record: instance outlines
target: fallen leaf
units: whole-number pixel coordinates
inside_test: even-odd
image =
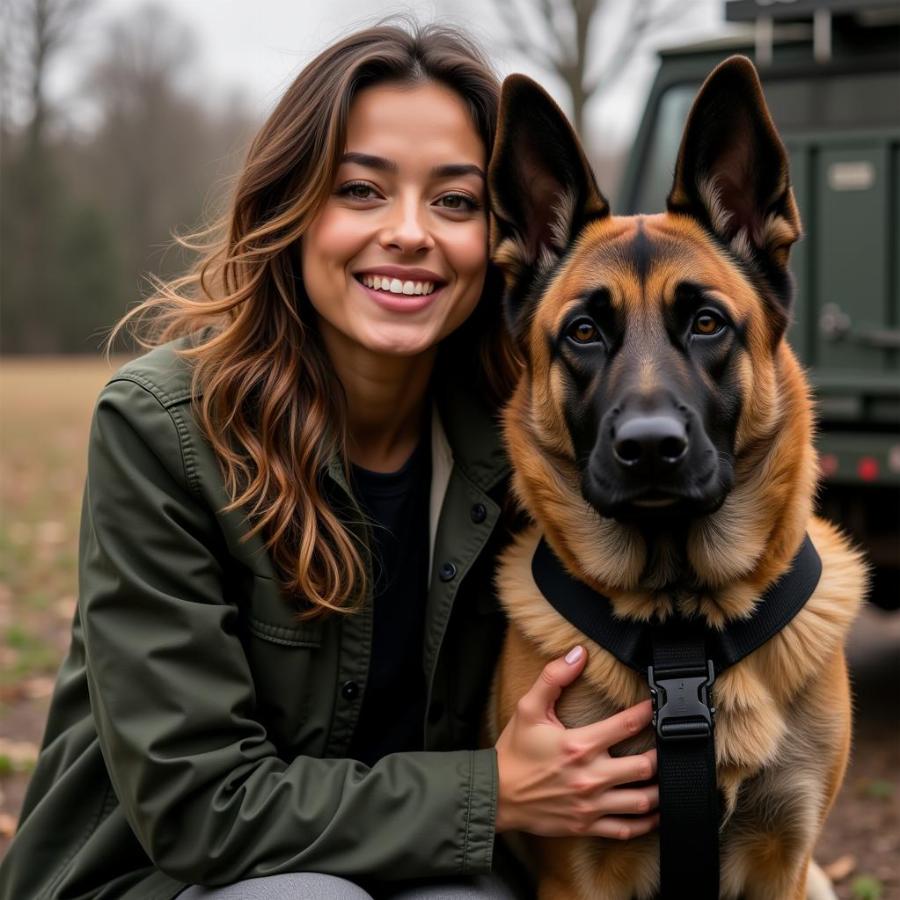
[[[72,595],[67,595],[60,598],[54,605],[54,613],[66,622],[72,618],[76,604],[76,598]]]
[[[0,836],[5,837],[12,837],[15,832],[17,824],[17,819],[14,817],[6,813],[0,813]]]
[[[7,704],[11,704],[21,699],[21,686],[20,682],[15,684],[5,685],[0,685],[0,703]]]
[[[828,877],[834,882],[838,882],[846,878],[855,871],[857,864],[857,858],[852,854],[847,854],[840,857],[829,864],[824,866],[823,870]]]
[[[22,694],[29,699],[44,699],[52,694],[55,682],[54,679],[46,676],[40,676],[28,679],[22,684]]]
[[[66,538],[66,531],[64,523],[50,520],[39,523],[36,529],[36,533],[37,541],[41,544],[58,544],[63,542]]]
[[[13,741],[0,737],[0,754],[7,756],[15,765],[33,763],[37,758],[39,749],[36,743],[25,741]]]

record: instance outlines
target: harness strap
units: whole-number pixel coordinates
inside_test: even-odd
[[[703,634],[700,630],[681,627],[654,629],[652,633],[652,664],[647,671],[654,702],[654,723],[657,734],[658,777],[660,797],[660,896],[663,900],[679,900],[688,895],[695,900],[719,900],[719,835],[720,813],[717,784],[712,709],[709,703],[714,670],[708,658]]]
[[[788,624],[813,594],[822,572],[821,559],[807,534],[788,571],[767,589],[748,618],[731,622],[721,631],[707,627],[703,620],[675,617],[663,623],[644,623],[616,618],[610,600],[570,575],[542,537],[532,559],[532,575],[542,594],[561,616],[627,666],[647,677],[654,704],[660,795],[660,895],[663,900],[680,900],[688,889],[693,900],[718,900],[720,870],[718,835],[721,815],[716,777],[712,692],[715,676],[756,650]]]
[[[570,575],[542,537],[537,546],[532,561],[532,575],[543,596],[560,615],[626,665],[644,675],[651,660],[650,624],[615,617],[609,599]],[[705,629],[706,648],[718,674],[757,649],[786,626],[803,607],[817,586],[822,570],[821,559],[807,534],[789,569],[765,591],[749,618],[729,622],[725,630]]]

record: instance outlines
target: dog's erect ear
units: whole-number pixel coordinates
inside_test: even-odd
[[[511,75],[504,81],[501,97],[498,130],[489,168],[489,184],[493,214],[492,247],[495,262],[504,270],[509,295],[531,282],[536,274],[556,260],[589,221],[608,215],[610,208],[599,190],[578,139],[559,107],[539,85],[524,75]]]
[[[669,211],[689,214],[702,222],[737,255],[753,265],[766,277],[783,312],[789,307],[791,290],[787,269],[790,247],[801,234],[800,221],[790,184],[787,154],[769,114],[756,70],[748,58],[734,55],[719,65],[706,79],[690,111],[677,161],[673,186],[667,201]]]

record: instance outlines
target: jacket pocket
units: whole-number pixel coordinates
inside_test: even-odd
[[[248,619],[248,629],[250,634],[262,640],[281,645],[291,647],[318,648],[321,644],[321,630],[317,624],[300,624],[290,627],[261,620],[251,615]]]
[[[264,577],[254,575],[244,619],[244,645],[254,682],[257,714],[280,751],[289,754],[318,741],[330,718],[330,704],[334,689],[327,649],[323,647],[324,625],[321,621],[297,623],[294,611],[280,593],[277,583]]]
[[[250,589],[249,603],[246,608],[246,620],[247,628],[251,635],[265,641],[290,647],[314,648],[322,644],[323,624],[321,620],[309,622],[298,621],[296,611],[282,595],[277,582],[264,576],[253,574]]]

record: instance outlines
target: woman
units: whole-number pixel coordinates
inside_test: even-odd
[[[448,29],[379,27],[356,33],[326,50],[299,75],[256,138],[240,177],[223,241],[207,253],[197,270],[137,309],[152,318],[155,349],[117,372],[100,396],[92,428],[80,547],[80,593],[70,651],[57,681],[43,747],[0,881],[3,897],[273,897],[351,897],[380,896],[510,896],[491,872],[495,832],[512,828],[555,834],[592,833],[623,837],[653,828],[654,816],[622,817],[656,805],[655,788],[610,787],[646,776],[653,758],[636,757],[633,771],[610,766],[606,748],[649,719],[645,706],[588,729],[566,731],[553,716],[553,700],[585,665],[582,649],[548,667],[495,747],[476,750],[479,721],[504,624],[491,590],[492,558],[513,524],[506,510],[507,469],[493,419],[516,373],[501,330],[498,286],[487,264],[486,172],[497,107],[497,81],[468,40]],[[232,885],[212,892],[185,885]]]

